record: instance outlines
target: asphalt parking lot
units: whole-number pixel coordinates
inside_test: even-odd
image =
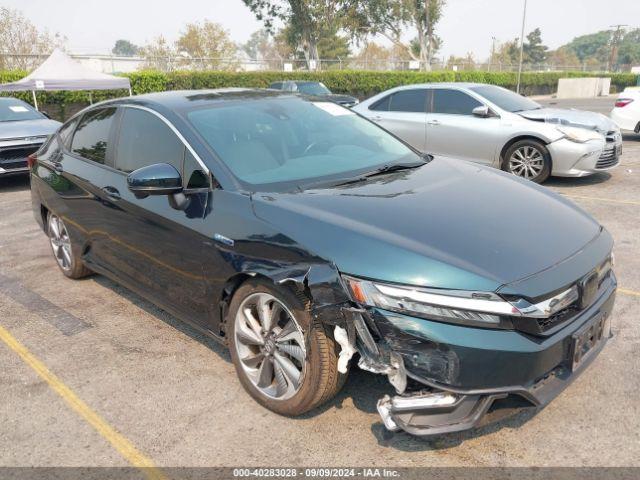
[[[428,440],[417,439],[405,434],[386,435],[375,409],[376,400],[391,389],[383,377],[354,369],[342,393],[326,406],[299,419],[282,418],[262,408],[242,390],[226,350],[139,297],[99,275],[80,281],[67,280],[57,269],[47,239],[32,218],[28,181],[21,179],[0,180],[0,339],[0,466],[126,466],[133,465],[180,466],[360,466],[364,467],[459,466],[640,466],[640,270],[640,135],[625,135],[622,163],[615,171],[581,179],[551,179],[545,186],[569,197],[605,225],[615,237],[616,270],[620,287],[613,317],[614,339],[586,372],[542,412],[526,412],[475,431]],[[613,98],[589,102],[592,109],[608,112]],[[585,107],[579,102],[549,100],[563,106]]]

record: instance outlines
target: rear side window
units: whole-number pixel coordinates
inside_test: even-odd
[[[276,83],[272,83],[269,88],[274,89],[281,90],[283,85],[282,82],[274,82]]]
[[[404,90],[394,93],[391,97],[389,107],[389,111],[398,112],[406,112],[425,113],[426,103],[426,89],[413,89],[411,90]]]
[[[125,108],[122,117],[118,142],[116,149],[116,168],[123,172],[128,173],[145,166],[160,163],[167,163],[172,165],[180,172],[185,148],[183,143],[167,125],[156,116],[146,111],[134,108]]]
[[[472,115],[473,109],[479,106],[482,106],[482,103],[465,93],[457,90],[439,89],[434,89],[431,102],[431,113],[466,115]]]
[[[88,112],[83,116],[74,133],[71,148],[73,152],[85,158],[101,164],[105,163],[110,133],[116,111],[116,108],[105,108]]]

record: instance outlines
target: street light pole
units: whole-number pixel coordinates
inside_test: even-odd
[[[520,53],[518,73],[517,80],[517,84],[516,93],[520,93],[521,76],[522,72],[523,58],[523,54],[524,36],[526,16],[527,4],[527,0],[524,0],[524,5],[522,23],[520,41]]]

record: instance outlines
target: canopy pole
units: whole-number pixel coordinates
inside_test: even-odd
[[[132,90],[133,89],[129,88],[129,95],[132,96]]]
[[[37,101],[36,94],[35,90],[32,90],[32,95],[34,103],[34,106],[37,111],[38,109],[38,105]]]

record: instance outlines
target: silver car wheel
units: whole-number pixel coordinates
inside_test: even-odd
[[[535,147],[525,145],[514,151],[509,160],[509,171],[513,174],[530,180],[539,176],[543,171],[545,164],[545,160],[543,154]]]
[[[306,364],[306,357],[304,337],[301,330],[294,317],[284,304],[268,293],[255,293],[248,296],[241,304],[236,315],[234,331],[235,347],[243,370],[255,388],[270,399],[285,400],[295,395],[302,385]]]
[[[66,271],[70,271],[72,267],[72,252],[70,239],[66,227],[63,222],[58,216],[51,214],[48,220],[48,232],[54,256],[60,268]]]

